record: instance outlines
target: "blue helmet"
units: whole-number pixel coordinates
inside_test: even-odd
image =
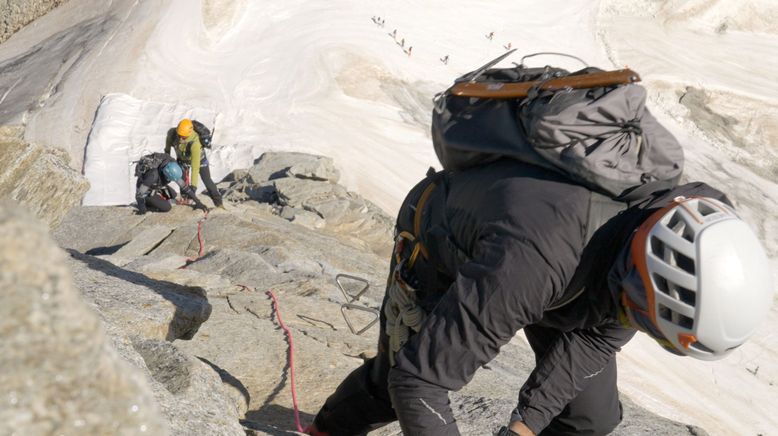
[[[181,168],[178,163],[174,162],[170,162],[163,167],[162,172],[166,179],[171,182],[181,179],[183,176],[183,172]]]

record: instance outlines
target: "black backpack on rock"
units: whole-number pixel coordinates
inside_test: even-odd
[[[135,169],[135,177],[142,177],[147,172],[152,169],[157,169],[165,163],[176,161],[169,154],[156,152],[142,156],[137,162]]]

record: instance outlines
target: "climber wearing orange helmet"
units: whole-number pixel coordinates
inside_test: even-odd
[[[212,199],[216,207],[222,207],[222,199],[220,194],[210,175],[209,164],[205,151],[191,119],[182,119],[176,127],[169,129],[166,140],[165,153],[170,154],[171,149],[175,150],[177,159],[180,164],[191,167],[191,185],[196,191],[199,178],[202,178],[209,195]]]
[[[676,186],[646,184],[615,203],[549,170],[505,158],[454,172],[433,173],[411,190],[398,212],[395,249],[382,311],[377,355],[352,372],[326,401],[307,434],[337,436],[363,434],[398,419],[404,434],[441,436],[460,434],[447,393],[460,389],[522,329],[535,355],[535,367],[519,392],[518,404],[498,434],[527,436],[606,435],[623,419],[617,386],[616,353],[640,330],[652,336],[666,351],[705,360],[720,359],[748,340],[770,309],[773,291],[768,260],[756,235],[735,213],[724,194],[702,182]]]

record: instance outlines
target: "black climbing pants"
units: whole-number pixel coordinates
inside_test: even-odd
[[[200,177],[204,183],[209,195],[213,201],[215,206],[219,207],[222,203],[222,199],[217,187],[216,186],[211,177],[209,167],[207,166],[201,166],[199,171]]]
[[[171,209],[171,205],[169,201],[165,199],[159,194],[154,194],[146,197],[144,201],[147,209],[151,211],[164,212],[169,212]]]
[[[385,319],[382,307],[377,355],[352,372],[326,401],[316,416],[314,423],[317,429],[333,436],[361,435],[397,420],[389,394],[388,379],[390,367],[388,355],[388,337],[385,333]],[[622,417],[622,408],[618,397],[616,361],[615,357],[601,373],[559,414],[539,436],[565,436],[580,435],[591,436],[608,434],[618,425]],[[529,326],[523,329],[538,360],[560,333],[554,330],[536,326]],[[418,419],[433,419],[430,414],[419,414]],[[426,427],[415,422],[412,427]],[[461,362],[451,362],[453,366]]]
[[[381,325],[377,355],[352,372],[326,401],[316,416],[314,423],[317,429],[328,433],[332,436],[363,435],[370,431],[395,421],[397,417],[393,409],[389,393],[388,380],[390,365],[388,357],[388,337],[385,333],[385,316],[381,310]],[[618,398],[616,362],[614,358],[605,368],[549,425],[539,436],[565,436],[580,435],[591,436],[608,434],[618,425],[622,417],[622,408]],[[530,344],[538,359],[555,340],[559,332],[539,326],[528,326],[524,330]],[[418,419],[434,419],[428,414],[420,415]],[[416,422],[413,427],[426,427]],[[454,366],[460,362],[450,362]]]

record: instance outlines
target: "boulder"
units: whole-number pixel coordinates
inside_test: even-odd
[[[283,177],[295,177],[327,181],[337,183],[340,176],[339,171],[335,168],[332,158],[296,152],[266,152],[255,161],[254,165],[248,172],[247,177],[251,183],[257,184]]]
[[[169,422],[173,435],[227,435],[242,436],[246,434],[239,422],[243,412],[237,407],[222,385],[222,381],[216,369],[206,360],[193,357],[169,342],[153,339],[138,339],[132,341],[133,348],[142,358],[152,380],[151,384],[156,398]]]
[[[0,202],[0,289],[3,295],[0,310],[0,380],[4,398],[0,406],[0,434],[167,434],[168,430],[144,375],[118,356],[107,337],[98,317],[83,301],[75,286],[64,254],[47,235],[45,228],[28,214],[20,211],[19,203]]]
[[[73,272],[76,284],[87,301],[94,306],[106,322],[115,326],[120,326],[125,335],[168,340],[192,338],[202,323],[210,317],[211,309],[204,290],[200,287],[184,286],[150,278],[142,274],[120,268],[105,260],[69,250],[71,256],[68,263]]]
[[[69,167],[70,158],[64,150],[27,143],[17,138],[5,137],[0,139],[0,168],[4,168],[0,176],[0,198],[6,197],[22,203],[38,217],[44,221],[51,227],[56,227],[71,208],[80,203],[83,196],[89,187],[89,183],[81,174]]]
[[[123,266],[139,257],[146,255],[155,248],[171,234],[172,230],[169,226],[155,225],[145,229],[137,235],[129,242],[120,248],[112,255],[107,260],[118,266]]]

